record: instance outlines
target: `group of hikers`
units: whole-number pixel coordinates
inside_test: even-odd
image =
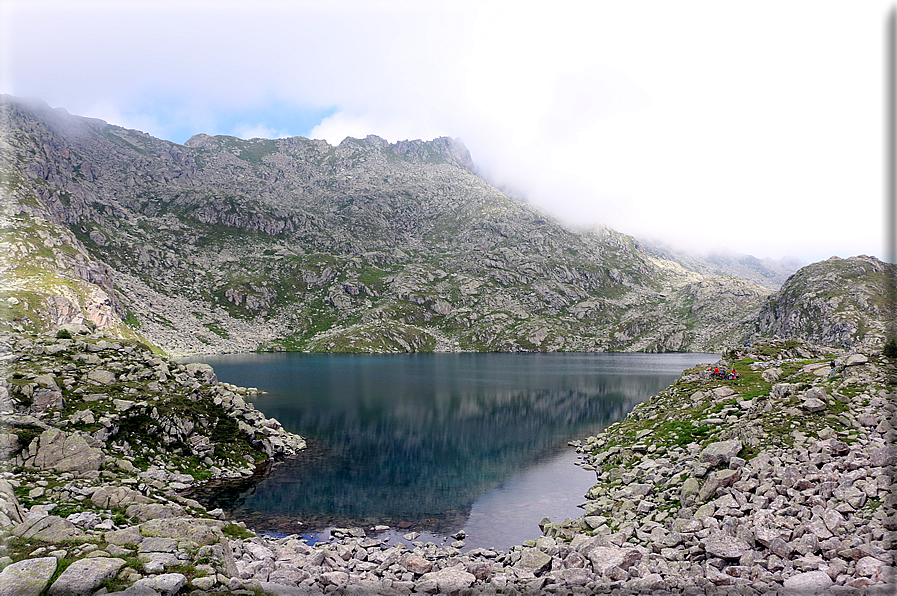
[[[740,375],[734,368],[728,373],[725,368],[721,369],[718,367],[713,367],[712,369],[708,369],[712,378],[723,380],[734,380],[739,379]]]

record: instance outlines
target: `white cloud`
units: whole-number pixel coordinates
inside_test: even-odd
[[[660,1],[573,1],[524,6],[507,1],[428,3],[394,0],[375,2],[185,2],[121,3],[6,0],[0,91],[41,97],[52,105],[168,138],[200,132],[274,137],[293,129],[282,111],[328,112],[310,135],[337,145],[346,136],[378,135],[391,141],[442,136],[462,137],[478,164],[499,183],[521,189],[531,201],[576,223],[601,222],[629,233],[666,238],[695,247],[723,245],[759,256],[794,254],[807,261],[829,256],[827,246],[841,254],[882,253],[883,39],[887,0],[864,3]]]
[[[250,124],[246,123],[240,123],[234,129],[233,136],[243,139],[251,139],[255,138],[272,139],[285,138],[291,136],[289,132],[285,130],[276,130],[267,126],[263,123]]]

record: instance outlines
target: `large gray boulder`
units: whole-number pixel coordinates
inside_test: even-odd
[[[144,578],[137,581],[133,586],[134,588],[148,587],[165,596],[172,596],[178,592],[187,585],[187,579],[183,574],[177,573],[166,573],[160,575]]]
[[[736,439],[716,442],[710,444],[704,448],[699,457],[700,461],[715,466],[722,464],[727,465],[732,457],[734,457],[742,450],[742,444],[740,440]]]
[[[0,479],[0,528],[6,528],[17,525],[23,521],[24,517],[24,512],[19,502],[14,493],[14,489],[6,479]]]
[[[40,596],[46,588],[56,570],[58,561],[55,557],[44,557],[40,558],[28,559],[8,565],[0,574],[0,596]]]
[[[179,541],[193,541],[201,546],[219,543],[224,535],[221,530],[225,523],[217,520],[203,520],[181,517],[183,518],[159,518],[140,524],[140,533],[146,538],[155,537],[173,538]]]
[[[60,472],[82,472],[99,470],[104,461],[104,456],[101,450],[90,446],[82,435],[75,433],[66,433],[55,428],[48,428],[32,444],[31,452],[36,454],[25,462],[27,466],[43,469],[49,469]]]
[[[91,502],[98,507],[102,509],[124,509],[133,504],[147,504],[152,502],[152,499],[133,489],[123,486],[107,486],[99,487],[91,496]]]
[[[126,563],[124,559],[107,557],[84,558],[73,562],[57,579],[50,588],[48,594],[50,596],[79,596],[92,594],[97,587],[105,580],[115,576]]]
[[[790,593],[805,595],[825,593],[834,583],[828,574],[823,571],[808,571],[810,572],[799,573],[788,578],[784,582],[784,589]]]
[[[212,385],[218,384],[217,376],[214,372],[213,368],[209,365],[204,363],[189,363],[185,365],[188,375],[192,377],[198,377],[203,382]]]
[[[625,570],[642,558],[642,553],[634,548],[624,548],[609,546],[599,546],[590,550],[587,555],[596,573],[604,575],[615,566]]]
[[[31,542],[37,541],[58,544],[83,536],[83,532],[72,523],[58,516],[49,515],[43,517],[28,519],[13,529],[13,534]]]
[[[448,567],[437,571],[424,574],[420,579],[420,582],[435,581],[437,587],[438,593],[445,594],[453,594],[470,587],[476,581],[476,577],[472,574],[467,572],[465,568],[460,566]]]

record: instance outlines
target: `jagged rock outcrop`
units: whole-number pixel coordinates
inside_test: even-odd
[[[820,344],[849,348],[856,345],[880,346],[886,338],[894,336],[897,314],[896,307],[897,267],[869,256],[858,256],[846,259],[833,257],[825,261],[806,266],[790,277],[784,285],[765,302],[759,313],[758,330],[763,335],[800,339]]]

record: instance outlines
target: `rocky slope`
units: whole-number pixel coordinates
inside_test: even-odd
[[[777,335],[783,338],[798,338],[826,345],[848,347],[861,344],[879,346],[888,338],[897,337],[897,292],[897,266],[880,261],[874,257],[860,256],[847,259],[833,258],[804,267],[788,279],[785,285],[769,298],[760,311],[758,331],[766,335]]]
[[[380,536],[386,527],[335,529],[330,541],[311,545],[297,536],[260,536],[180,493],[206,478],[251,473],[251,465],[301,448],[302,440],[284,433],[239,398],[248,391],[216,383],[213,371],[201,365],[177,365],[137,345],[80,335],[73,340],[40,337],[19,339],[16,358],[6,363],[3,386],[7,469],[0,480],[0,525],[3,531],[0,594],[111,594],[151,596],[181,594],[368,595],[453,594],[769,594],[773,593],[888,594],[893,592],[893,532],[897,527],[897,501],[892,493],[895,361],[874,352],[849,352],[790,341],[765,343],[732,351],[720,365],[742,371],[735,381],[713,380],[703,367],[687,371],[675,384],[636,408],[625,420],[578,444],[587,466],[596,470],[598,483],[588,492],[580,519],[542,522],[544,537],[503,551],[481,549],[463,552],[463,534],[446,543],[392,544]],[[220,428],[224,411],[239,421],[230,428]],[[180,399],[192,417],[166,408]]]
[[[751,255],[740,254],[728,251],[719,251],[704,255],[696,255],[655,243],[643,242],[644,249],[650,256],[679,264],[688,270],[693,271],[705,276],[734,276],[772,290],[778,290],[791,275],[804,265],[799,260],[794,258],[773,259],[769,258],[760,259]]]
[[[635,239],[609,230],[574,232],[533,207],[508,198],[473,173],[469,152],[456,140],[386,142],[379,138],[347,139],[338,146],[302,138],[267,140],[197,135],[182,146],[92,119],[78,118],[44,104],[5,97],[0,104],[3,210],[4,288],[10,330],[45,330],[82,320],[122,334],[137,333],[170,353],[233,352],[260,348],[329,351],[498,350],[714,350],[750,335],[750,325],[769,289],[731,277],[698,273],[665,258],[649,255]],[[110,303],[101,317],[94,303],[104,298],[83,283],[94,284]],[[61,295],[67,308],[54,308]]]

